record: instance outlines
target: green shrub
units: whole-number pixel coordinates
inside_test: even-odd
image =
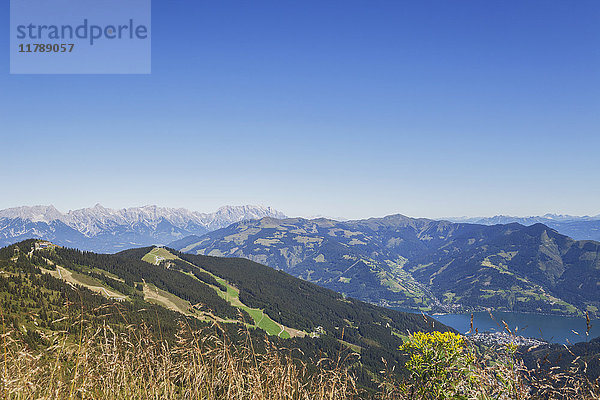
[[[409,360],[404,364],[410,376],[402,383],[393,391],[389,391],[387,398],[410,399],[522,399],[529,398],[529,389],[523,384],[523,365],[515,359],[516,346],[510,344],[494,349],[488,349],[487,353],[483,353],[463,336],[450,332],[435,332],[431,333],[417,332],[408,337],[400,349],[408,354]]]

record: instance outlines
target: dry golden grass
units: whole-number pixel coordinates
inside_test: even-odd
[[[245,343],[234,346],[220,335],[218,327],[195,332],[184,325],[180,326],[177,342],[170,348],[166,341],[155,340],[145,327],[131,327],[124,333],[118,334],[107,325],[94,329],[84,329],[82,324],[77,339],[65,333],[54,333],[43,338],[52,345],[35,352],[29,349],[14,330],[2,335],[2,357],[0,368],[1,384],[0,388],[4,398],[13,399],[250,399],[262,400],[321,399],[353,399],[357,394],[357,389],[349,373],[337,363],[326,360],[319,360],[320,367],[318,374],[308,374],[306,365],[292,359],[290,350],[277,349],[269,343],[265,352],[256,353],[248,331]]]
[[[264,350],[256,351],[249,330],[241,330],[242,342],[232,344],[217,323],[203,330],[193,330],[182,322],[175,343],[155,339],[145,326],[130,326],[117,332],[105,324],[92,328],[82,317],[73,325],[77,333],[57,332],[43,334],[44,348],[32,349],[27,345],[22,332],[2,326],[0,369],[0,393],[4,399],[191,399],[272,400],[348,400],[366,398],[367,394],[359,390],[340,353],[337,359],[320,359],[312,366],[292,357],[293,352],[267,342]],[[445,399],[599,399],[599,386],[584,379],[574,371],[551,370],[545,375],[532,375],[515,356],[513,348],[501,347],[481,352],[471,343],[458,337],[451,363],[447,357],[430,357],[431,362],[443,365],[427,364],[427,371],[438,371],[435,379],[443,379],[445,386],[431,385],[431,379],[415,375],[399,382],[384,372],[381,376],[380,392],[376,396],[379,400]]]

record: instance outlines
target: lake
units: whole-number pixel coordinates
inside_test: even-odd
[[[569,317],[511,312],[493,312],[494,321],[487,312],[474,312],[473,326],[481,332],[488,331],[504,331],[502,321],[506,322],[511,330],[517,329],[517,334],[526,337],[538,338],[554,343],[566,344],[586,341],[586,322],[585,317]],[[462,333],[469,332],[471,314],[444,314],[442,315],[432,315],[432,317]],[[591,320],[591,329],[588,340],[600,336],[600,320]]]

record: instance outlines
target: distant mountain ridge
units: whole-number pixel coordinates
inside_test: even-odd
[[[286,218],[284,214],[270,207],[246,205],[242,206],[225,206],[212,213],[203,213],[180,208],[169,208],[154,206],[133,207],[114,210],[97,204],[93,207],[75,210],[63,214],[53,206],[18,207],[0,210],[0,246],[11,244],[27,238],[37,238],[51,240],[61,245],[99,252],[116,252],[126,248],[156,244],[164,244],[194,234],[199,235],[225,227],[235,222],[266,217]]]
[[[468,223],[488,225],[516,223],[528,226],[538,223],[540,223],[550,227],[565,235],[577,240],[593,240],[600,241],[600,215],[590,216],[577,216],[557,214],[546,214],[542,216],[535,216],[521,217],[501,215],[490,217],[457,217],[443,218],[446,220],[461,223]]]
[[[486,309],[571,315],[580,315],[586,311],[596,315],[600,309],[600,242],[574,240],[542,224],[526,226],[517,223],[489,225],[473,224],[410,218],[402,215],[392,215],[387,217],[343,222],[324,219],[308,220],[300,218],[279,219],[267,218],[257,221],[240,222],[205,235],[187,238],[169,245],[184,252],[214,256],[243,257],[265,264],[355,298],[384,306],[432,311],[469,311]]]

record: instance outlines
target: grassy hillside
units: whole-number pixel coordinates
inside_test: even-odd
[[[203,273],[209,274],[227,290],[223,290],[212,285],[213,289],[235,306],[247,311],[255,325],[272,333],[288,332],[282,336],[331,337],[353,349],[360,350],[362,361],[369,364],[381,366],[381,358],[385,356],[396,363],[401,362],[396,350],[402,343],[402,337],[413,331],[449,330],[445,326],[420,315],[404,313],[375,306],[343,296],[335,292],[296,278],[285,273],[248,260],[191,255],[171,250],[170,253],[181,260],[163,261],[172,270],[178,270],[197,275]],[[154,250],[146,248],[120,252],[118,256],[135,260],[145,257]]]
[[[263,330],[270,335],[274,335],[284,338],[289,338],[293,336],[305,336],[306,332],[287,327],[274,321],[263,309],[249,307],[240,300],[240,294],[239,290],[226,280],[196,265],[182,259],[167,249],[160,247],[155,247],[142,257],[142,260],[169,269],[175,269],[194,277],[210,287],[223,299],[232,306],[244,312],[251,317],[252,320],[247,322],[251,327]],[[127,256],[127,251],[120,254]]]
[[[241,300],[250,305],[263,308],[271,315],[280,317],[282,323],[311,332],[320,326],[327,331],[335,332],[344,329],[347,340],[355,335],[360,342],[360,332],[381,327],[389,337],[389,330],[403,334],[408,330],[430,330],[435,321],[426,321],[421,315],[404,313],[371,305],[342,295],[309,282],[300,280],[285,273],[248,260],[236,258],[223,258],[188,254],[175,252],[180,258],[222,277],[233,283],[239,290]],[[439,328],[443,330],[448,329],[440,325]]]
[[[56,331],[77,332],[77,327],[72,326],[84,313],[86,317],[86,326],[97,326],[106,322],[118,330],[130,324],[147,324],[149,330],[154,334],[174,339],[178,321],[183,315],[144,301],[142,293],[118,280],[104,276],[100,279],[92,277],[102,275],[90,269],[87,273],[77,273],[55,264],[46,257],[54,248],[32,251],[35,245],[34,241],[30,240],[0,249],[0,296],[2,308],[2,317],[6,324],[29,336],[32,347],[44,344],[43,335]],[[88,286],[105,288],[125,296],[127,300],[123,301],[100,291],[93,291]],[[193,327],[199,327],[201,322],[195,319],[185,319]]]
[[[408,332],[449,329],[423,317],[380,308],[354,300],[344,298],[336,293],[247,260],[222,259],[192,256],[160,248],[135,249],[115,255],[104,255],[63,248],[46,243],[26,241],[0,250],[0,296],[5,322],[26,337],[26,345],[39,349],[49,344],[47,337],[64,330],[75,341],[82,328],[94,330],[108,323],[115,332],[126,333],[131,326],[145,326],[154,337],[175,343],[181,323],[193,329],[218,325],[220,330],[230,341],[238,342],[246,329],[255,341],[256,351],[264,351],[270,343],[300,350],[295,356],[316,372],[311,360],[356,352],[361,354],[347,360],[346,366],[351,369],[361,387],[375,390],[377,386],[377,371],[385,367],[382,358],[396,367],[396,375],[402,371],[403,355],[397,351]]]

